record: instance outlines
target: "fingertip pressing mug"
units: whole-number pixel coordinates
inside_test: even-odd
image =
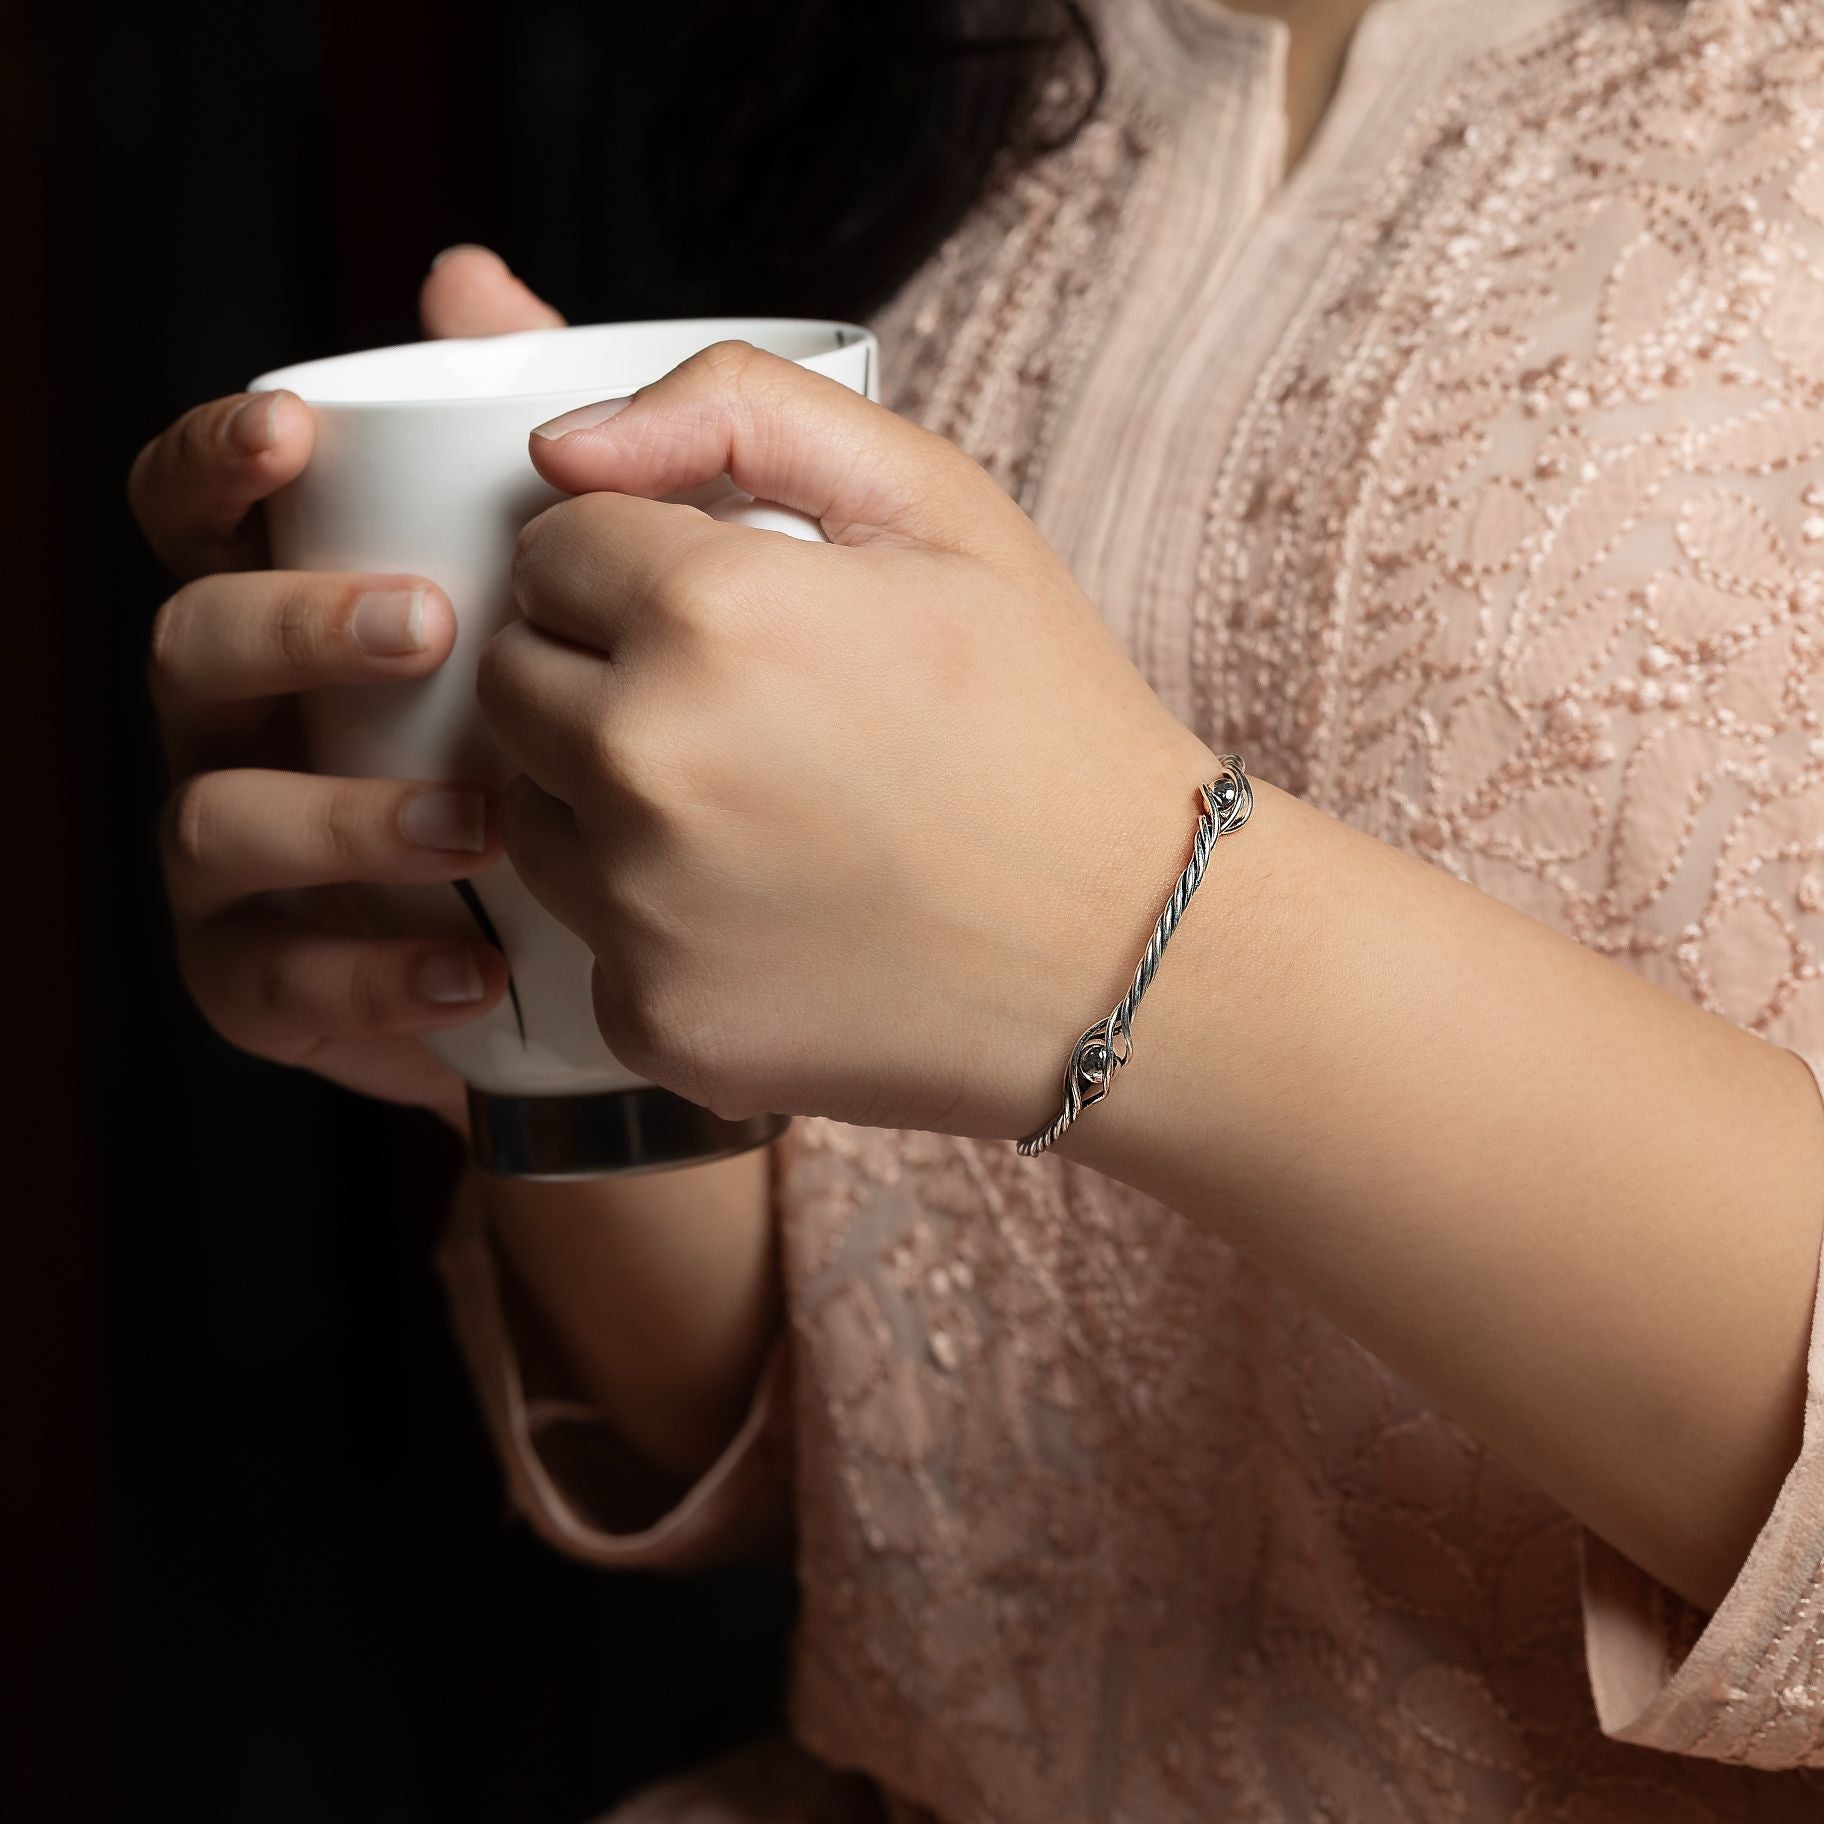
[[[444,664],[422,680],[321,689],[301,700],[310,763],[325,773],[502,786],[515,770],[493,741],[476,704],[476,671],[482,645],[515,616],[509,569],[521,526],[563,496],[534,473],[527,450],[531,429],[572,408],[631,393],[717,340],[742,339],[879,399],[878,354],[873,334],[856,324],[792,319],[685,319],[563,328],[412,344],[298,364],[258,375],[249,390],[290,389],[312,408],[316,439],[306,470],[266,502],[273,563],[286,569],[420,574],[441,586],[455,609],[456,641]],[[482,936],[505,954],[510,992],[488,1015],[422,1040],[467,1081],[472,1147],[482,1169],[523,1178],[574,1178],[681,1166],[741,1152],[778,1137],[790,1117],[768,1113],[731,1121],[635,1074],[613,1057],[594,1022],[591,951],[534,899],[505,858],[452,885],[364,888],[382,924],[401,933]],[[816,521],[742,493],[725,477],[678,496],[722,518],[821,539]]]

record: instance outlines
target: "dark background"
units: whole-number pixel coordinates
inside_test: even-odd
[[[0,1319],[6,1389],[5,1808],[32,1819],[181,1815],[190,1820],[578,1820],[642,1780],[778,1719],[792,1590],[781,1573],[611,1577],[559,1558],[510,1517],[455,1354],[428,1259],[455,1146],[429,1119],[379,1108],[228,1050],[194,1015],[176,978],[152,844],[163,779],[142,679],[149,624],[168,587],[127,518],[123,482],[137,448],[180,412],[282,362],[416,336],[416,287],[433,253],[460,239],[489,243],[574,320],[696,312],[710,283],[660,248],[637,152],[656,69],[689,53],[700,6],[533,0],[460,9],[408,0],[244,0],[241,5],[0,7],[0,294],[6,448],[8,892],[17,1078],[6,1092]],[[807,309],[777,277],[720,283],[713,307],[739,313]],[[860,303],[824,289],[815,314],[851,314]]]

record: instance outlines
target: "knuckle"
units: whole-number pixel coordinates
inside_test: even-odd
[[[323,1036],[312,1003],[311,983],[296,954],[287,946],[273,944],[261,949],[250,963],[243,988],[212,1022],[223,1037],[242,1050],[288,1066],[306,1065],[322,1046]]]
[[[155,704],[162,704],[182,679],[183,655],[196,603],[191,585],[184,585],[161,605],[153,620],[148,651],[148,682]]]
[[[521,527],[515,538],[509,570],[511,588],[516,600],[523,600],[523,591],[529,587],[538,559],[538,548],[543,536],[540,526],[545,516],[541,514]]]
[[[288,950],[279,946],[270,946],[261,950],[254,959],[250,974],[248,1001],[250,1011],[265,1025],[282,1026],[298,1002],[300,987],[293,959]],[[246,1042],[238,1037],[235,1042]]]
[[[566,517],[582,506],[590,497],[584,496],[577,499],[557,502],[527,521],[516,535],[510,570],[511,586],[516,600],[523,602],[523,593],[537,589],[541,569],[548,560],[555,544],[562,538],[567,522]]]
[[[603,773],[650,813],[656,813],[677,802],[690,802],[699,761],[687,730],[667,726],[655,715],[634,720],[625,717],[599,719],[595,727],[596,760]]]
[[[319,831],[326,856],[350,878],[355,878],[366,859],[371,846],[368,789],[363,781],[348,779],[326,784],[319,801]]]
[[[731,338],[714,343],[702,350],[687,363],[716,384],[738,388],[752,372],[758,352],[750,342]]]
[[[684,964],[660,961],[668,947],[661,939],[655,946],[632,942],[616,952],[618,966],[611,973],[598,964],[595,980],[595,1018],[605,1043],[620,1062],[648,1080],[664,1086],[726,1119],[744,1119],[772,1107],[764,1071],[742,1057],[731,1043],[726,1023],[707,1008]]]
[[[632,782],[628,763],[629,745],[615,717],[595,716],[588,720],[583,735],[584,753],[589,773],[596,778],[615,786],[623,786]]]
[[[208,867],[213,835],[215,793],[211,775],[200,774],[182,782],[168,795],[160,820],[160,848],[168,875],[194,875]]]
[[[360,1030],[379,1030],[389,1025],[397,999],[392,972],[373,957],[364,954],[349,965],[344,990],[347,1012],[353,1024]]]
[[[611,972],[598,961],[592,984],[593,1008],[599,1034],[616,1059],[634,1072],[653,1080],[653,1063],[648,1044],[650,1030],[638,1007],[639,991],[633,976],[619,970]]]
[[[478,654],[476,681],[477,700],[486,716],[509,708],[514,700],[516,667],[514,655],[517,641],[522,636],[518,624],[511,624],[487,640]]]
[[[647,613],[685,640],[690,651],[692,641],[720,640],[724,632],[742,619],[741,609],[754,588],[751,553],[731,549],[720,541],[706,539],[683,550],[659,572],[648,589]]]
[[[556,503],[540,517],[550,520],[545,532],[545,547],[568,541],[579,545],[610,534],[620,526],[621,502],[609,492],[595,492],[581,495]]]
[[[187,412],[166,434],[165,441],[173,461],[180,469],[194,472],[208,466],[218,457],[221,447],[221,428],[233,405],[226,401],[216,400]]]
[[[322,1041],[297,1018],[303,990],[296,960],[285,946],[270,942],[248,950],[224,942],[218,930],[191,931],[179,945],[179,974],[204,1020],[223,1041],[248,1054],[289,1065],[307,1062]]]
[[[589,998],[595,1011],[595,1029],[602,1034],[602,1043],[631,1071],[638,1071],[640,1064],[632,1055],[626,1024],[627,984],[616,972],[609,972],[600,958],[596,958],[595,973],[589,980]]]
[[[642,619],[658,622],[672,629],[690,627],[695,615],[695,603],[699,585],[690,559],[686,557],[671,562],[653,574],[646,584],[637,610]]]
[[[307,673],[311,670],[321,643],[319,618],[307,587],[294,584],[283,589],[271,607],[270,638],[282,666],[287,672]]]

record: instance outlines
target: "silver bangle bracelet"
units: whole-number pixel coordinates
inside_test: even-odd
[[[1019,1154],[1034,1156],[1053,1146],[1083,1110],[1104,1098],[1118,1069],[1130,1060],[1132,1019],[1156,971],[1165,946],[1201,880],[1217,839],[1243,826],[1253,808],[1253,794],[1242,757],[1233,753],[1219,756],[1224,772],[1198,788],[1203,804],[1190,857],[1158,921],[1127,993],[1107,1017],[1090,1025],[1077,1040],[1063,1073],[1063,1107],[1046,1127],[1016,1142]]]

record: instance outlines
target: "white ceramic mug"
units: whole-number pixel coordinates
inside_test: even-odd
[[[525,522],[562,496],[535,475],[526,449],[531,428],[577,406],[631,393],[713,342],[738,337],[878,399],[878,357],[873,335],[855,324],[783,319],[697,319],[610,324],[418,343],[294,365],[258,376],[251,389],[289,388],[312,408],[316,439],[307,469],[266,504],[273,561],[283,569],[418,573],[441,586],[456,610],[456,645],[442,666],[424,680],[313,692],[301,706],[312,765],[327,773],[501,785],[512,771],[481,721],[474,694],[478,654],[489,637],[515,615],[508,580],[516,536]],[[594,1024],[590,951],[534,900],[504,859],[459,885],[368,889],[390,930],[486,936],[504,950],[513,992],[487,1016],[423,1041],[468,1081],[476,1156],[486,1168],[526,1176],[576,1176],[687,1163],[765,1143],[786,1125],[778,1115],[730,1123],[642,1080],[613,1058]],[[726,518],[820,538],[816,522],[740,494],[725,477],[680,497]]]

